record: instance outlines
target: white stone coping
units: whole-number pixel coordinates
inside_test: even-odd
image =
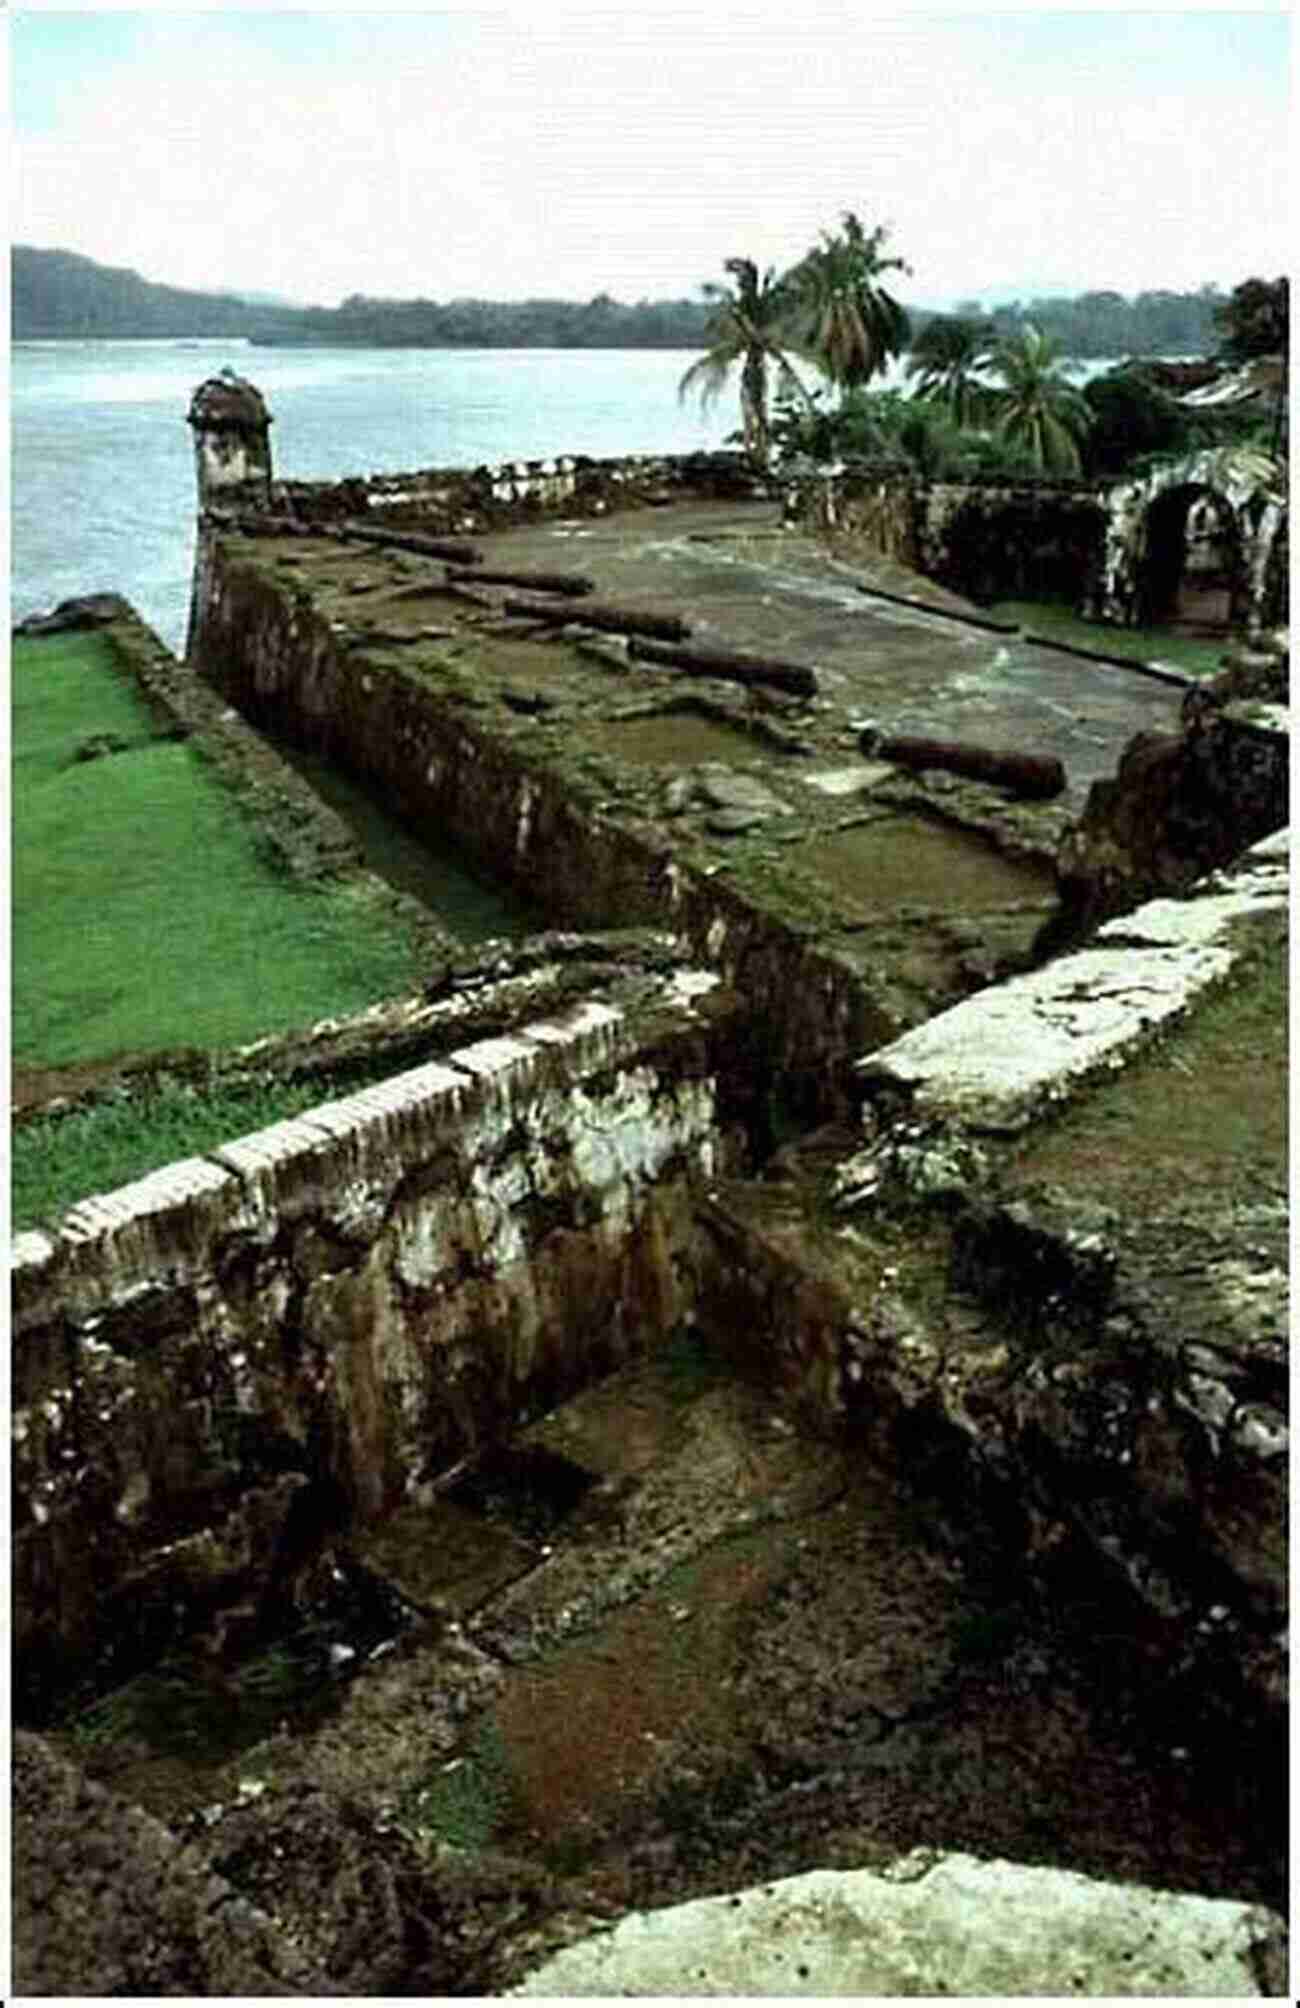
[[[223,1195],[237,1201],[241,1186],[263,1186],[297,1159],[308,1159],[337,1141],[369,1139],[392,1123],[445,1100],[455,1103],[481,1082],[503,1082],[526,1070],[546,1052],[571,1048],[587,1062],[596,1055],[581,1052],[585,1046],[608,1047],[636,1039],[639,1017],[598,998],[584,998],[562,1013],[509,1034],[479,1040],[437,1061],[429,1062],[220,1145],[209,1152],[163,1166],[113,1191],[85,1196],[64,1214],[55,1239],[35,1229],[14,1236],[10,1254],[15,1283],[29,1281],[64,1248],[115,1237],[127,1229],[158,1223],[196,1201]],[[650,1005],[676,1009],[685,1023],[694,1016],[694,1000],[718,986],[720,979],[709,970],[672,970]]]
[[[557,1046],[576,1042],[590,1034],[611,1033],[625,1020],[622,1011],[599,1000],[588,999],[581,1002],[563,1017],[530,1024],[526,1029],[526,1038],[543,1044]]]
[[[13,1237],[10,1253],[10,1266],[16,1282],[21,1281],[26,1274],[37,1271],[53,1259],[56,1252],[56,1244],[48,1235],[39,1230],[24,1230]]]
[[[1238,865],[1248,867],[1252,861],[1280,860],[1289,866],[1291,855],[1291,830],[1289,826],[1285,826],[1255,843],[1244,854]]]
[[[92,1195],[74,1205],[65,1215],[60,1226],[60,1237],[78,1243],[100,1238],[211,1196],[232,1183],[229,1171],[208,1158],[195,1156],[171,1163],[109,1193]]]
[[[509,1994],[539,1997],[798,1997],[892,1999],[907,1997],[1183,1997],[1243,1999],[1285,1990],[1285,1928],[1280,1917],[1258,1905],[1103,1881],[1074,1872],[920,1848],[881,1870],[817,1870],[749,1889],[635,1914],[552,1955]]]

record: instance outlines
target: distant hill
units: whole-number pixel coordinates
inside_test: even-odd
[[[129,269],[108,267],[75,253],[16,245],[11,251],[11,326],[13,339],[186,337],[244,335],[273,331],[282,321],[295,319],[297,310],[250,304],[234,295],[189,291],[148,282]]]
[[[702,299],[624,305],[603,294],[585,303],[550,300],[499,302],[480,300],[378,300],[355,294],[336,309],[292,306],[265,295],[187,291],[146,281],[133,271],[105,266],[79,254],[17,245],[12,251],[12,339],[241,336],[266,344],[420,347],[565,347],[694,348],[703,344],[711,309]]]
[[[628,348],[694,349],[706,346],[713,308],[702,298],[624,304],[603,293],[584,303],[551,298],[520,301],[347,298],[338,308],[293,306],[266,295],[188,291],[146,281],[133,271],[105,266],[79,254],[17,245],[12,251],[12,331],[14,339],[243,336],[256,343],[274,345],[457,348]],[[963,302],[1001,336],[1032,320],[1074,357],[1202,355],[1216,347],[1215,311],[1226,297],[1208,285],[1194,294],[1150,290],[1130,300],[1112,291],[1000,304],[985,316],[978,301]],[[908,308],[914,334],[934,315],[934,309]]]

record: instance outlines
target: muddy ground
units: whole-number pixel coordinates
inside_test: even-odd
[[[997,1564],[995,1544],[953,1540],[934,1504],[860,1445],[811,1439],[687,1331],[666,1353],[590,1389],[434,1503],[407,1508],[363,1546],[334,1556],[348,1580],[294,1618],[280,1642],[244,1658],[207,1640],[56,1731],[55,1742],[115,1792],[157,1814],[211,1868],[273,1919],[295,1957],[343,1992],[490,1991],[535,1952],[595,1919],[821,1866],[875,1865],[919,1844],[1073,1868],[1097,1875],[1284,1904],[1280,1766],[1222,1740],[1146,1661],[1140,1629],[1118,1630],[1114,1604],[1078,1584],[1068,1617]]]

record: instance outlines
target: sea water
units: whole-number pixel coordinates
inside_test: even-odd
[[[184,645],[193,548],[195,482],[192,436],[184,419],[194,387],[228,365],[258,384],[273,414],[272,451],[277,476],[323,480],[440,466],[473,467],[513,458],[695,451],[720,447],[738,423],[735,398],[726,394],[707,411],[677,396],[678,381],[696,356],[692,351],[275,349],[228,340],[20,342],[11,350],[12,616],[15,621],[77,593],[120,591],[174,650]]]

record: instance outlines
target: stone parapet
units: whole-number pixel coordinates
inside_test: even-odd
[[[1156,900],[1098,930],[1093,945],[976,995],[860,1061],[856,1071],[867,1096],[896,1100],[919,1117],[957,1121],[976,1131],[1008,1132],[1022,1128],[1101,1069],[1114,1068],[1165,1023],[1187,1011],[1201,993],[1224,981],[1252,949],[1249,922],[1287,914],[1289,874],[1282,833],[1246,853],[1229,879],[1203,881],[1186,900]]]
[[[214,498],[223,510],[263,511],[304,524],[326,527],[360,519],[374,527],[411,528],[439,535],[464,535],[548,516],[600,516],[614,509],[700,497],[711,499],[749,498],[769,491],[742,453],[720,451],[673,455],[628,455],[606,458],[570,454],[525,461],[512,460],[473,468],[435,468],[351,478],[339,482],[278,480],[267,486],[257,482],[225,485]]]
[[[682,1182],[724,1169],[736,1147],[718,1077],[734,1005],[710,971],[611,980],[606,990],[360,1091],[74,1206],[51,1234],[27,1233],[15,1243],[13,1365],[15,1521],[14,1608],[19,1681],[30,1684],[94,1646],[103,1654],[150,1639],[258,1584],[285,1501],[271,1479],[288,1469],[341,1490],[354,1517],[373,1515],[672,1327],[686,1304],[692,1267]]]

